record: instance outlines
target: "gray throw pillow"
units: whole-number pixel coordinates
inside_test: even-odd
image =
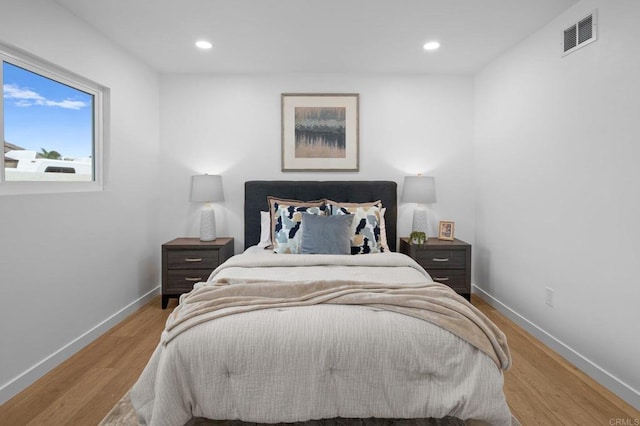
[[[301,224],[302,231],[301,246],[301,254],[350,254],[351,250],[350,237],[353,215],[340,215],[326,216],[303,213]]]

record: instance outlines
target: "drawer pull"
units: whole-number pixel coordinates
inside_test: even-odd
[[[185,262],[202,262],[202,258],[184,258]]]
[[[449,260],[449,258],[433,258],[432,260],[435,262],[448,262]]]
[[[203,280],[199,277],[185,277],[185,281],[194,282],[199,282]]]
[[[450,278],[446,277],[433,277],[434,281],[449,281]]]

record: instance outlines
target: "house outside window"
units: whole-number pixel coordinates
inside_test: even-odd
[[[12,194],[89,191],[102,190],[102,161],[105,100],[108,94],[108,89],[31,55],[0,44],[0,80],[3,90],[3,98],[0,104],[0,134],[3,138],[4,151],[0,161],[0,195]]]

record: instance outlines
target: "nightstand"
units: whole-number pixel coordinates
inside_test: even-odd
[[[426,243],[421,245],[409,244],[409,238],[400,238],[400,252],[411,257],[424,268],[430,275],[434,281],[444,284],[450,287],[468,300],[470,300],[471,288],[471,245],[463,241],[456,239],[452,241],[440,240],[436,238],[429,238]]]
[[[206,281],[213,270],[233,255],[234,251],[234,238],[217,238],[216,240],[207,242],[201,241],[197,238],[177,238],[162,245],[162,308],[166,309],[169,298],[175,298],[192,290],[195,283]]]

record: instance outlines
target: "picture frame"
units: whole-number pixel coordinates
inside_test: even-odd
[[[359,171],[359,93],[281,93],[281,129],[282,133],[281,152],[281,171]]]
[[[438,240],[454,241],[454,233],[455,223],[451,221],[439,221],[439,233]]]

